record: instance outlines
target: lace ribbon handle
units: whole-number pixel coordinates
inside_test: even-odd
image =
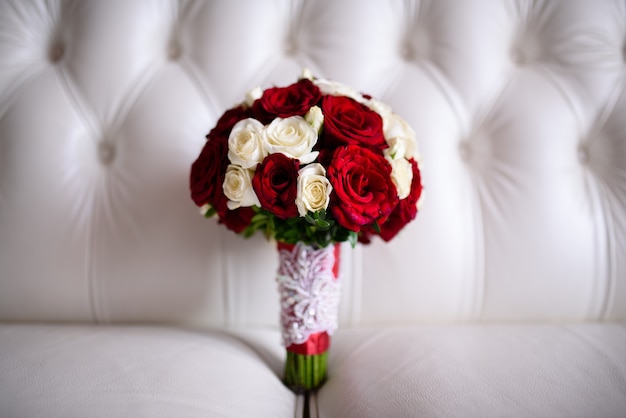
[[[292,246],[288,245],[279,245],[279,266],[277,278],[280,296],[282,337],[284,346],[288,347],[292,345],[305,343],[312,335],[325,332],[330,336],[338,328],[338,308],[340,296],[340,285],[337,276],[335,250],[334,245],[326,248],[317,248],[300,243]]]

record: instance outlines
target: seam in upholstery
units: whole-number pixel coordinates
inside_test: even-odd
[[[351,303],[350,316],[350,326],[356,326],[361,322],[362,292],[363,261],[362,258],[362,247],[358,247],[351,250],[352,261],[351,282],[350,290],[351,294],[350,303]]]
[[[85,274],[87,283],[87,297],[91,316],[93,321],[97,323],[101,322],[102,316],[102,312],[97,295],[97,287],[95,277],[95,269],[93,259],[96,243],[95,239],[97,226],[95,220],[99,218],[99,205],[94,201],[93,209],[94,213],[90,219],[87,231],[84,265]],[[55,71],[61,90],[65,95],[72,108],[90,136],[92,141],[97,137],[98,128],[93,113],[89,112],[84,100],[62,66],[57,66]],[[97,200],[97,193],[93,198]]]
[[[595,173],[592,175],[586,175],[587,184],[590,189],[592,184],[596,184],[595,190],[600,192],[595,194],[602,214],[602,222],[597,225],[605,225],[606,255],[606,268],[601,306],[598,312],[597,317],[602,320],[607,320],[614,303],[617,283],[617,240],[614,226],[615,222],[615,216],[609,202],[605,196],[611,195],[611,188],[602,177]],[[606,105],[602,110],[598,118],[590,135],[592,139],[596,138],[595,132],[600,131],[606,124],[609,118],[614,112],[615,108],[622,93],[622,89],[614,89]],[[621,84],[624,85],[625,78],[622,76]],[[596,262],[599,265],[599,254]],[[595,268],[599,271],[599,267]],[[599,273],[595,275],[599,277]],[[597,284],[594,288],[598,288]]]
[[[414,64],[423,70],[425,76],[431,80],[444,99],[448,104],[460,127],[462,132],[467,132],[469,121],[463,117],[463,113],[461,109],[464,107],[462,99],[457,95],[453,93],[455,90],[442,72],[438,70],[436,65],[430,64],[426,62],[418,62]]]
[[[573,115],[577,125],[579,132],[583,131],[584,122],[580,111],[575,104],[573,98],[568,94],[566,90],[563,86],[557,79],[553,73],[544,65],[537,65],[536,69],[539,74],[543,75],[545,80],[549,82],[553,87],[557,93],[561,96],[565,103],[570,109]]]
[[[224,315],[224,322],[227,327],[233,326],[233,300],[232,302],[233,293],[231,289],[231,281],[233,276],[231,266],[232,259],[227,251],[224,233],[220,230],[220,250],[223,255],[222,272],[223,287]]]
[[[615,296],[617,280],[616,273],[617,269],[616,262],[617,258],[616,253],[617,242],[615,234],[613,212],[611,209],[610,203],[605,197],[601,197],[599,200],[605,223],[606,231],[606,266],[607,266],[605,279],[604,294],[602,300],[602,306],[599,312],[599,318],[603,320],[609,319],[609,314],[612,308]],[[603,192],[598,195],[606,196],[611,193],[610,188],[604,181],[597,181],[598,187]]]

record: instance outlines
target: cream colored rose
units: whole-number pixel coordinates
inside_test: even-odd
[[[415,132],[413,130],[405,120],[395,114],[392,114],[387,117],[383,117],[383,129],[385,138],[389,146],[396,149],[394,156],[394,158],[404,158],[409,159],[414,158],[417,151],[417,144]]]
[[[366,101],[360,93],[350,87],[343,84],[337,82],[324,79],[314,79],[313,83],[319,88],[323,95],[342,96],[346,96],[351,98],[361,103],[365,103]]]
[[[319,163],[310,164],[299,170],[297,185],[297,196],[295,202],[300,216],[304,217],[308,211],[315,212],[319,211],[323,209],[327,209],[329,202],[332,189],[330,182],[325,176],[326,173],[324,167]]]
[[[317,133],[319,133],[323,124],[324,118],[321,108],[317,106],[312,106],[309,110],[305,115],[304,118],[312,127]]]
[[[406,152],[406,143],[403,139],[396,137],[386,141],[388,146],[383,152],[386,157],[390,157],[392,159],[401,159],[405,158]]]
[[[245,104],[249,107],[251,107],[254,102],[258,99],[262,97],[263,93],[263,91],[260,86],[258,86],[247,92],[245,99]]]
[[[269,154],[277,153],[279,152],[291,158],[300,160],[300,162],[306,164],[312,162],[317,156],[319,152],[311,150],[318,140],[317,131],[300,116],[293,116],[288,118],[276,118],[266,127],[263,138],[263,146]]]
[[[365,104],[372,110],[376,112],[380,115],[383,120],[383,127],[385,124],[385,119],[389,118],[392,114],[392,110],[390,106],[378,100],[371,98]]]
[[[300,78],[303,79],[313,80],[313,75],[309,68],[303,68]]]
[[[396,187],[399,199],[401,200],[405,198],[410,194],[413,177],[413,172],[411,163],[404,158],[392,159],[389,155],[385,158],[391,164],[392,168],[391,178]]]
[[[263,139],[264,126],[257,120],[252,118],[248,118],[240,121],[235,124],[230,134],[228,141],[228,157],[231,163],[238,165],[244,168],[252,168],[262,161],[268,152],[263,148]]]
[[[254,171],[240,167],[242,166],[230,164],[227,168],[223,185],[223,190],[225,195],[229,200],[227,203],[228,208],[231,210],[241,207],[247,207],[255,205],[260,206],[260,203],[252,187],[252,178],[254,174]]]

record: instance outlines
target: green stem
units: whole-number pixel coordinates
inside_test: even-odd
[[[286,385],[296,393],[304,393],[318,389],[322,385],[326,378],[327,362],[327,353],[312,355],[305,355],[288,352],[285,364],[284,381]]]

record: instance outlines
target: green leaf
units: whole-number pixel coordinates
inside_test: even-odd
[[[251,222],[251,223],[255,223],[261,221],[265,221],[268,217],[266,214],[262,213],[258,213],[252,217]]]
[[[316,222],[316,225],[321,228],[325,230],[327,230],[331,225],[330,223],[324,220],[320,219],[319,218]]]
[[[245,238],[249,238],[255,233],[257,229],[252,227],[253,226],[249,226],[243,231],[243,235]]]
[[[358,233],[353,231],[350,231],[349,233],[348,240],[353,248],[355,248],[358,241]]]
[[[307,215],[305,215],[305,220],[310,224],[315,225],[315,219],[309,214],[311,213],[307,213]]]
[[[378,223],[378,221],[375,221],[373,225],[373,229],[374,229],[376,233],[380,234],[381,231],[380,226]]]
[[[211,218],[213,216],[217,213],[216,209],[212,207],[210,207],[207,212],[206,212],[204,216],[207,218]]]

